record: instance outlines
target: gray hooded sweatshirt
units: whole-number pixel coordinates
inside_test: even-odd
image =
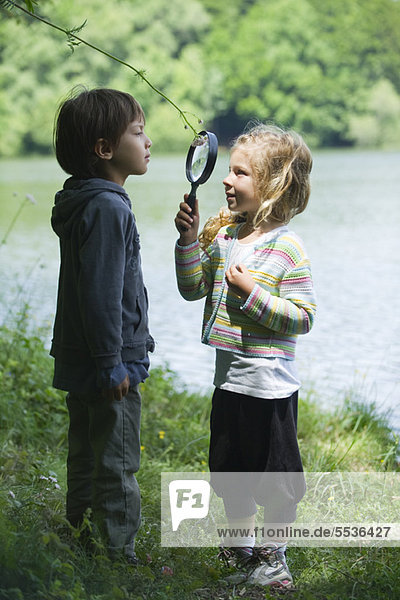
[[[56,194],[51,221],[53,229],[60,239],[60,254],[61,258],[56,316],[50,353],[63,367],[64,376],[69,364],[72,378],[78,372],[76,367],[96,370],[97,373],[124,363],[139,361],[147,357],[147,353],[154,350],[154,341],[148,331],[148,300],[142,274],[139,237],[129,198],[124,189],[117,184],[100,178],[81,180],[70,178],[64,184],[63,189]],[[70,388],[76,388],[79,383],[75,381]]]

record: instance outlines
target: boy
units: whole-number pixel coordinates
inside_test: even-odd
[[[134,540],[140,524],[140,492],[134,473],[139,469],[140,451],[139,435],[141,400],[137,385],[148,376],[149,361],[148,352],[154,350],[154,341],[148,331],[148,303],[141,270],[139,237],[129,198],[122,186],[129,175],[141,175],[146,172],[150,156],[151,141],[144,132],[145,118],[140,104],[129,94],[110,89],[95,89],[76,92],[59,108],[55,128],[55,149],[58,163],[71,176],[56,195],[51,219],[52,227],[60,239],[60,268],[57,307],[50,354],[55,358],[53,386],[68,392],[67,401],[70,421],[68,437],[67,482],[67,519],[76,528],[82,523],[85,512],[90,506],[94,520],[112,557],[125,556],[128,562],[135,564]]]

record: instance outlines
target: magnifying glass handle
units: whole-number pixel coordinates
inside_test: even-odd
[[[188,197],[186,201],[189,206],[190,206],[193,211],[194,209],[196,196],[196,192],[198,187],[198,184],[194,183],[192,183],[191,188],[191,190]]]

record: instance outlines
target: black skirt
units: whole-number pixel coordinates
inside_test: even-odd
[[[209,466],[211,474],[211,484],[218,496],[223,497],[227,514],[233,517],[242,517],[256,513],[256,504],[264,505],[267,521],[276,523],[291,522],[295,519],[296,505],[305,493],[305,486],[302,463],[297,438],[297,422],[298,392],[285,399],[266,399],[253,397],[216,388],[213,396],[210,422],[211,432],[209,455]]]

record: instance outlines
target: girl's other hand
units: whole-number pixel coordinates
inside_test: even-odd
[[[226,279],[231,290],[243,299],[247,299],[253,289],[255,282],[246,266],[243,264],[238,264],[230,267],[226,272]]]
[[[184,202],[180,203],[180,209],[175,218],[175,225],[180,235],[179,242],[178,240],[179,245],[184,246],[188,245],[196,241],[199,227],[199,222],[198,201],[196,198],[193,212],[186,201],[189,194],[184,194]]]

